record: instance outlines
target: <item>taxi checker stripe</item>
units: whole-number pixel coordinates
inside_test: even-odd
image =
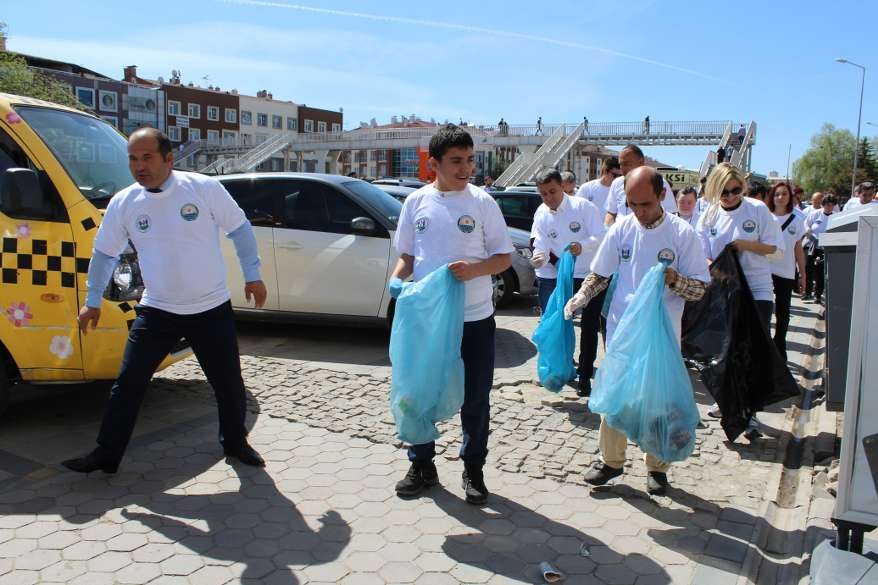
[[[28,282],[36,286],[50,286],[49,274],[60,274],[60,279],[52,279],[52,286],[60,286],[64,288],[76,288],[76,274],[87,274],[90,259],[75,257],[75,242],[61,241],[56,254],[49,254],[49,241],[37,239],[26,240],[4,237],[0,257],[0,281],[4,284],[24,284]],[[36,258],[45,258],[45,270],[41,261],[35,261]],[[29,247],[31,252],[25,252]],[[66,263],[64,258],[70,258]]]

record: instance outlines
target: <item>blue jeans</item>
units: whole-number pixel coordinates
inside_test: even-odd
[[[538,297],[538,301],[541,313],[541,315],[545,313],[548,301],[556,286],[556,279],[537,277]]]
[[[130,440],[143,399],[152,375],[177,342],[183,337],[188,341],[214,391],[218,406],[220,429],[220,441],[226,449],[236,450],[245,443],[247,433],[245,427],[246,405],[245,387],[242,379],[236,333],[231,304],[227,302],[217,307],[198,314],[180,315],[149,307],[137,306],[137,317],[131,327],[119,375],[112,388],[97,441],[109,457],[117,461],[121,459]]]
[[[463,438],[460,450],[460,457],[467,467],[481,468],[486,461],[489,430],[490,408],[490,391],[493,383],[495,319],[493,315],[485,319],[464,323],[461,347],[461,357],[464,363],[465,389],[464,401],[460,414],[463,431]],[[435,442],[409,446],[408,457],[410,461],[426,462],[435,458]]]

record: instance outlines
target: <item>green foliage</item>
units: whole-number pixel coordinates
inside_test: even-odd
[[[856,147],[856,139],[850,131],[836,128],[831,124],[823,124],[820,132],[811,138],[811,147],[793,164],[793,174],[794,182],[799,185],[808,193],[816,191],[830,191],[838,195],[850,195],[851,175],[853,169],[854,151]]]
[[[8,93],[40,99],[76,108],[82,110],[86,109],[74,96],[69,86],[40,72],[29,69],[24,58],[14,53],[0,52],[0,92]]]
[[[869,139],[864,137],[859,144],[857,178],[857,183],[865,181],[874,181],[878,180],[878,159],[876,159],[876,152],[875,145]]]

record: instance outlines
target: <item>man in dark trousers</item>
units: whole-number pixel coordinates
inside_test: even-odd
[[[112,388],[97,441],[98,447],[86,456],[62,462],[70,470],[87,473],[98,470],[115,474],[131,437],[142,400],[153,373],[181,338],[187,339],[215,392],[219,414],[220,438],[225,454],[251,466],[265,466],[263,458],[246,442],[246,401],[231,303],[219,241],[220,228],[233,241],[244,274],[246,299],[254,298],[256,308],[263,307],[267,294],[258,269],[260,264],[254,232],[243,211],[218,181],[204,175],[173,170],[173,154],[170,139],[155,128],[142,128],[131,134],[128,145],[129,169],[137,182],[113,196],[96,236],[88,273],[86,302],[79,315],[79,328],[85,336],[100,320],[102,292],[129,240],[137,251],[145,287],[128,339],[119,376]]]

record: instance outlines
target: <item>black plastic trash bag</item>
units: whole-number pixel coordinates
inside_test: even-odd
[[[683,316],[682,331],[682,350],[684,358],[699,370],[703,383],[716,401],[722,412],[721,424],[729,440],[733,441],[746,429],[751,416],[769,404],[781,401],[798,394],[798,386],[761,321],[751,292],[742,271],[737,253],[732,247],[728,247],[711,263],[710,272],[712,281],[701,301],[687,303]]]

